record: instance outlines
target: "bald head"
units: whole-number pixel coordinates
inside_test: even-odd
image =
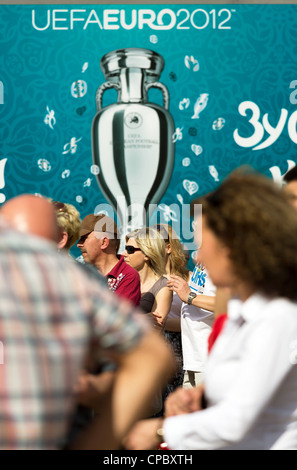
[[[58,241],[58,230],[55,211],[54,210],[51,203],[45,198],[28,194],[24,194],[11,199],[1,206],[0,213],[9,223],[11,225],[20,231],[42,237],[50,240],[56,242]]]

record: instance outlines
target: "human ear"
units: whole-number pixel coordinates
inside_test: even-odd
[[[166,246],[165,250],[167,254],[170,254],[172,251],[170,243],[167,243]]]
[[[101,240],[101,249],[106,249],[109,245],[110,240],[109,239],[108,237],[104,236]]]
[[[59,239],[57,245],[57,246],[59,250],[64,248],[66,245],[68,241],[68,233],[64,231],[59,233]]]

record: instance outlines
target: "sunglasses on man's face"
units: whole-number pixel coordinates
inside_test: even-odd
[[[136,250],[137,251],[141,251],[141,249],[130,245],[126,245],[125,247],[125,251],[129,254],[128,255],[134,254]]]

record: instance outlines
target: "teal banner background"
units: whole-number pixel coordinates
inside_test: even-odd
[[[95,96],[97,89],[105,80],[99,64],[102,56],[115,49],[137,47],[154,50],[164,58],[165,65],[159,81],[168,87],[170,97],[169,108],[175,122],[175,166],[169,186],[159,205],[160,222],[170,222],[181,218],[182,207],[198,196],[211,191],[235,168],[247,164],[278,181],[296,163],[297,79],[297,6],[293,5],[109,5],[82,5],[7,5],[0,8],[0,203],[21,193],[36,193],[75,205],[83,217],[106,202],[97,185],[91,152],[91,125],[96,112]],[[161,103],[160,92],[151,90],[150,100]],[[112,91],[104,100],[104,106],[116,100]],[[199,99],[205,104],[195,111],[195,105]]]

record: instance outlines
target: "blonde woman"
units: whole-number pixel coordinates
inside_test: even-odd
[[[140,273],[141,295],[140,308],[143,312],[152,316],[156,327],[163,332],[166,324],[167,317],[171,307],[172,297],[172,293],[167,286],[167,281],[165,267],[165,243],[157,230],[150,228],[145,228],[129,233],[126,237],[126,244],[124,253],[125,261]],[[151,416],[163,416],[163,397],[161,387],[151,406]]]
[[[146,313],[151,313],[156,320],[157,324],[164,329],[168,314],[171,307],[172,297],[172,293],[167,286],[167,281],[165,267],[165,243],[157,230],[150,228],[145,228],[127,234],[124,255],[126,263],[131,266],[139,272],[141,285],[141,297],[140,308]]]
[[[178,387],[182,386],[184,377],[183,362],[182,340],[181,337],[181,309],[183,302],[175,291],[173,293],[173,297],[170,311],[167,320],[165,330],[165,337],[173,349],[177,366],[175,375],[167,385],[164,398],[165,398]],[[190,280],[192,273],[186,267],[187,261],[186,263],[185,249],[177,235],[170,225],[159,224],[152,227],[158,231],[165,242],[165,261],[166,275],[168,279],[172,275],[178,276],[188,283]]]
[[[65,203],[58,201],[52,201],[52,204],[55,210],[57,218],[57,223],[60,230],[59,237],[58,245],[58,249],[63,249],[67,251],[74,245],[79,238],[79,231],[81,223],[80,214],[76,208],[72,204]]]

